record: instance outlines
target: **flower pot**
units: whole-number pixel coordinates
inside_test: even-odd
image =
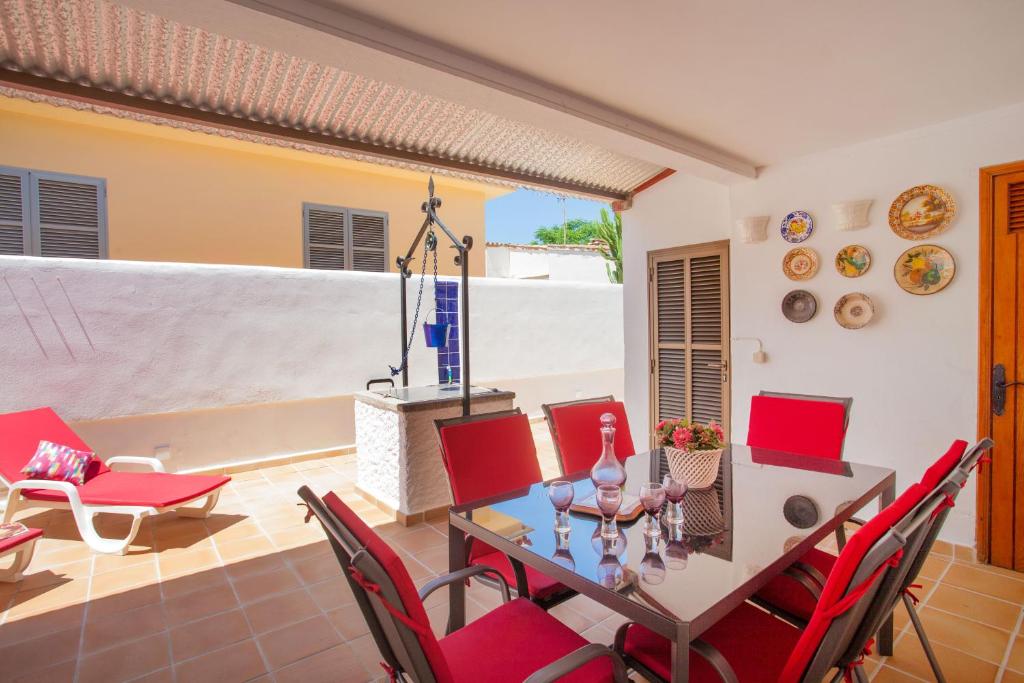
[[[718,491],[712,488],[688,492],[684,500],[684,516],[683,529],[686,534],[697,536],[713,536],[725,530],[725,525]]]
[[[688,488],[697,490],[709,488],[713,485],[718,476],[720,468],[720,462],[724,449],[688,451],[666,446],[664,451],[672,477],[678,481],[685,482]]]
[[[767,233],[766,229],[770,216],[753,216],[737,219],[736,222],[736,227],[740,241],[746,244],[761,242],[767,238]]]
[[[873,200],[866,200],[849,201],[832,204],[832,208],[837,222],[836,226],[838,231],[849,231],[867,227],[869,223],[869,210]]]

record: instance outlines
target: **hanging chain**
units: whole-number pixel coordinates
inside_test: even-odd
[[[413,322],[407,343],[403,352],[402,360],[399,367],[390,366],[391,376],[397,376],[408,366],[408,358],[414,339],[421,307],[427,262],[427,255],[433,246],[433,276],[436,292],[437,267],[436,237],[431,229],[424,241],[424,250],[422,260],[422,265]]]

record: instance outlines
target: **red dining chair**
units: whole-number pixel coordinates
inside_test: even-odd
[[[519,409],[465,417],[435,420],[443,462],[446,469],[454,503],[460,505],[525,488],[543,480],[528,418]],[[546,609],[576,594],[562,584],[538,571],[519,562],[477,539],[469,538],[467,564],[491,566],[498,570],[507,582],[514,585],[519,596],[529,597]],[[480,582],[493,587],[498,585],[486,576],[479,576]]]
[[[752,397],[748,429],[747,446],[805,455],[840,460],[842,456],[852,399],[770,392],[761,391],[760,395]]]
[[[616,417],[615,451],[618,458],[624,460],[636,453],[624,405],[611,396],[542,405],[550,431],[557,459],[563,475],[589,470],[601,455],[602,445],[600,415],[610,413]]]
[[[885,618],[885,601],[898,587],[899,573],[905,545],[920,544],[927,523],[945,499],[916,483],[856,533],[843,549],[821,591],[820,598],[806,627],[802,630],[746,602],[690,642],[689,680],[698,683],[709,681],[741,682],[820,683],[832,669],[839,669],[832,681],[847,677],[867,681],[860,664],[870,648],[872,634]],[[627,623],[617,631],[615,647],[627,664],[651,680],[669,681],[671,672],[671,647],[668,640],[637,624]]]
[[[546,683],[556,681],[563,683],[624,683],[628,681],[622,659],[608,647],[591,643],[526,599],[510,600],[507,582],[493,568],[477,565],[434,579],[418,592],[399,556],[332,492],[320,499],[305,485],[297,492],[323,527],[383,659],[381,664],[392,682],[411,680],[417,683],[475,683],[482,680],[499,683]],[[436,589],[488,573],[502,585],[503,604],[462,628],[438,639],[431,628],[423,602]]]

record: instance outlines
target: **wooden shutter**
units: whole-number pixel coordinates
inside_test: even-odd
[[[33,203],[33,236],[36,252],[39,256],[98,259],[106,257],[106,241],[105,180],[46,173],[31,172]]]
[[[308,268],[316,269],[343,270],[347,269],[346,247],[348,241],[346,237],[346,212],[344,208],[306,204],[303,210],[303,221],[305,252],[304,266]]]
[[[651,357],[651,408],[652,426],[663,419],[685,418],[703,422],[718,421],[729,434],[728,339],[728,241],[653,252],[649,253],[649,282]]]
[[[351,210],[350,214],[351,218],[351,243],[352,247],[351,268],[358,271],[387,272],[388,246],[387,234],[388,224],[388,218],[386,213]]]
[[[1009,182],[1007,185],[1007,228],[1009,232],[1024,231],[1024,182]]]
[[[0,168],[0,255],[22,255],[31,253],[30,235],[29,182],[28,172],[18,169]]]

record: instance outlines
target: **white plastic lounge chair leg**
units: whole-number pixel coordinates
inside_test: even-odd
[[[207,518],[218,502],[222,487],[212,492],[206,496],[206,501],[201,507],[184,507],[176,508],[175,512],[178,516],[192,518]]]
[[[14,552],[14,560],[11,566],[6,569],[0,570],[0,582],[17,582],[22,580],[24,571],[28,566],[33,556],[36,544],[37,538],[17,546]]]

